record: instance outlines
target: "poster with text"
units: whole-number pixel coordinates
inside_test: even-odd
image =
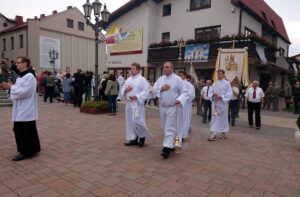
[[[51,68],[53,69],[55,64],[55,70],[56,69],[61,69],[61,41],[58,39],[47,37],[40,36],[40,67],[43,68]],[[52,63],[50,58],[49,55],[49,51],[51,50],[54,49],[57,53],[58,51],[58,59],[55,60],[55,63],[56,64]]]

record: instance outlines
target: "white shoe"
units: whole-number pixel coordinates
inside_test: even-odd
[[[207,139],[210,141],[216,141],[217,140],[217,136],[214,134],[213,134]]]
[[[225,132],[223,132],[217,137],[220,139],[226,139],[226,137]]]

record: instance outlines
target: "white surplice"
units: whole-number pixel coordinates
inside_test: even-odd
[[[210,123],[210,131],[214,133],[227,132],[229,131],[228,112],[229,102],[233,95],[231,86],[229,82],[224,79],[222,80],[217,80],[212,86],[209,91],[209,97],[212,98],[212,119]],[[216,93],[223,98],[217,100],[213,97],[214,92],[215,93]],[[213,115],[215,111],[219,114],[217,115]]]
[[[183,107],[182,112],[182,138],[186,138],[188,137],[188,133],[191,126],[192,110],[193,101],[195,98],[195,89],[193,85],[190,82],[186,80],[184,80],[184,82],[188,90],[187,100],[187,104]]]
[[[138,137],[139,138],[149,137],[149,130],[147,126],[146,127],[145,116],[145,110],[144,103],[147,98],[148,98],[149,90],[149,84],[145,78],[139,74],[134,76],[130,76],[125,82],[121,90],[121,95],[122,97],[126,102],[125,117],[126,115],[126,139],[127,141],[134,140]],[[129,86],[133,87],[132,91],[125,93],[125,89]],[[132,100],[128,97],[135,96],[138,98],[134,100]]]
[[[188,99],[187,98],[188,91],[186,86],[183,80],[174,73],[168,76],[165,75],[160,77],[156,82],[153,87],[154,92],[155,96],[159,98],[160,111],[160,115],[161,121],[165,134],[163,144],[163,146],[169,148],[173,148],[173,144],[176,136],[179,136],[181,142],[182,136],[181,128],[182,124],[182,109],[186,104]],[[161,92],[161,87],[166,84],[170,85],[170,89],[166,91]],[[176,100],[180,101],[180,105],[176,105]]]
[[[125,82],[125,81],[124,77],[120,75],[117,80],[120,88],[119,89],[119,93],[117,99],[120,100],[121,100],[122,96],[121,95],[121,87],[123,87],[123,86]]]
[[[32,73],[28,73],[21,77],[17,78],[16,83],[11,87],[10,92],[10,98],[13,102],[12,117],[12,121],[17,122],[21,122],[34,121],[38,119],[37,103],[36,86],[37,86],[36,79]]]

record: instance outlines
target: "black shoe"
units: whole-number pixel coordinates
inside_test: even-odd
[[[235,127],[235,123],[232,122],[231,125],[233,127]]]
[[[205,120],[203,120],[202,123],[206,124],[208,122]]]
[[[256,127],[256,130],[260,130],[260,127]]]
[[[138,145],[138,141],[136,138],[135,140],[131,140],[128,142],[124,143],[125,146],[134,146]]]
[[[141,138],[139,138],[138,146],[141,147],[143,147],[145,143],[145,137]]]
[[[167,159],[169,157],[170,153],[172,150],[171,148],[164,147],[162,151],[161,156],[165,159]]]
[[[19,154],[15,156],[11,159],[14,161],[19,161],[23,160],[27,158],[25,155]]]

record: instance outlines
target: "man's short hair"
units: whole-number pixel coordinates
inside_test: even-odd
[[[181,71],[180,69],[179,74],[185,75],[183,76],[187,77],[187,75],[188,75],[186,71],[182,70]]]
[[[225,73],[226,72],[222,69],[219,69],[217,72],[217,73],[222,72],[224,75]]]
[[[130,65],[136,67],[137,70],[140,70],[141,69],[141,65],[138,63],[133,63]]]

